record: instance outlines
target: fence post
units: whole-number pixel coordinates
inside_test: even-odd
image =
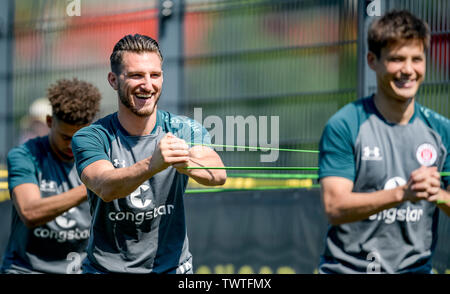
[[[163,70],[164,72],[164,84],[161,97],[158,103],[161,109],[179,114],[181,110],[180,104],[182,103],[184,96],[184,89],[183,66],[184,61],[183,54],[183,49],[184,43],[183,34],[184,0],[175,1],[167,0],[160,0],[159,5],[159,36],[158,36],[160,48],[164,58]]]
[[[7,153],[17,140],[13,138],[14,134],[13,107],[13,77],[14,43],[14,19],[15,9],[14,0],[4,1],[1,11],[0,9],[0,168],[4,168],[3,164],[6,164],[6,157]]]
[[[386,10],[386,4],[385,0],[358,0],[358,47],[357,51],[358,59],[358,83],[357,90],[358,98],[361,98],[370,95],[376,91],[376,75],[369,67],[367,63],[366,58],[368,52],[367,39],[367,34],[369,26],[374,19],[384,14]]]

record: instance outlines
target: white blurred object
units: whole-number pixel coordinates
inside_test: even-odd
[[[31,118],[39,120],[45,123],[46,121],[46,116],[52,114],[52,109],[49,100],[46,98],[37,98],[31,105],[29,109],[29,115]]]
[[[23,117],[20,122],[21,133],[19,139],[19,144],[21,144],[32,138],[39,136],[44,136],[48,134],[49,130],[47,126],[46,117],[52,114],[52,109],[49,100],[46,98],[38,98],[30,105],[29,109],[28,114]]]

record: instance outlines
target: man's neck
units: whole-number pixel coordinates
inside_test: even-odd
[[[381,91],[377,91],[377,92],[374,96],[374,103],[377,109],[381,114],[388,122],[403,125],[407,125],[414,114],[414,97],[407,100],[400,100],[388,97],[384,95]]]
[[[134,136],[138,136],[149,135],[152,131],[156,125],[157,111],[156,106],[153,113],[149,116],[145,117],[141,117],[131,112],[128,108],[124,107],[119,107],[118,116],[118,120],[121,125],[130,135]]]

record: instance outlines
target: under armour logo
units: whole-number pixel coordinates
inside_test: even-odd
[[[55,181],[48,181],[44,179],[43,179],[40,184],[40,190],[44,192],[56,192],[56,189],[57,185]]]
[[[378,147],[374,147],[372,150],[370,147],[367,146],[363,148],[363,151],[362,160],[380,160],[382,159],[381,155],[380,150]]]
[[[113,162],[114,167],[118,168],[123,167],[125,167],[125,160],[118,161],[120,160],[118,159],[114,159]]]
[[[192,264],[189,262],[185,262],[185,263],[181,265],[178,267],[178,271],[182,274],[184,274],[190,270],[192,269]]]

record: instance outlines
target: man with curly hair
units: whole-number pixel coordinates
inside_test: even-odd
[[[52,115],[46,116],[47,124],[50,130],[48,135],[31,139],[10,151],[7,156],[9,189],[13,204],[11,230],[9,241],[4,256],[1,273],[81,273],[81,260],[86,256],[85,249],[87,245],[91,218],[88,205],[86,188],[80,180],[75,168],[71,144],[72,136],[81,128],[90,124],[99,110],[101,97],[99,90],[91,84],[75,78],[71,80],[61,79],[48,89],[48,96],[52,109]]]
[[[118,92],[118,112],[109,115],[76,133],[73,140],[73,150],[79,175],[88,188],[88,196],[93,214],[92,226],[87,258],[83,261],[83,272],[90,273],[192,273],[192,257],[189,250],[183,201],[183,197],[189,177],[204,185],[222,185],[226,179],[225,170],[185,169],[194,166],[224,166],[219,156],[212,148],[201,146],[188,146],[188,143],[210,143],[210,136],[200,123],[186,117],[170,113],[157,108],[157,103],[161,94],[163,81],[162,56],[156,41],[147,36],[137,34],[124,36],[115,46],[111,55],[111,71],[108,75],[109,84]]]

